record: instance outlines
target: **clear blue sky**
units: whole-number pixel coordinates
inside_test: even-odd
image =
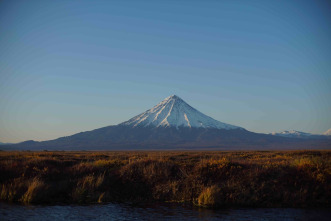
[[[265,133],[290,129],[316,133],[321,133],[331,127],[331,4],[326,1],[265,1],[48,1],[32,1],[2,0],[0,4],[0,142],[15,142],[27,140],[46,140],[120,123],[152,107],[169,95],[176,94],[198,110],[220,121],[240,126],[252,131]]]

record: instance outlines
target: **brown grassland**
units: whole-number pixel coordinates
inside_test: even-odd
[[[0,152],[0,199],[6,202],[31,203],[37,204],[60,203],[92,203],[115,202],[151,202],[156,201],[186,203],[204,207],[235,207],[239,206],[256,207],[331,207],[331,150],[322,151],[122,151],[92,152],[85,151],[77,152]]]

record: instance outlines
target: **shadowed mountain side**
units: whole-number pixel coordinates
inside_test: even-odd
[[[152,149],[225,149],[229,150],[240,149],[244,150],[249,149],[301,149],[305,148],[310,149],[314,149],[331,148],[331,139],[324,139],[318,140],[293,138],[254,133],[246,130],[241,127],[221,122],[206,115],[197,110],[175,95],[168,97],[152,108],[122,123],[115,126],[109,126],[60,138],[53,140],[40,142],[28,141],[9,146],[14,149],[28,150],[132,150],[143,149],[147,150]]]
[[[71,136],[63,137],[53,140],[40,142],[30,141],[23,142],[18,144],[10,145],[10,148],[24,150],[101,150],[156,149],[225,149],[229,150],[240,149],[298,149],[302,148],[309,149],[322,149],[331,147],[331,139],[318,140],[300,139],[274,136],[265,134],[254,133],[243,129],[232,129],[232,130],[208,128],[168,127],[131,127],[120,125],[115,126],[110,126],[90,131],[79,133]]]

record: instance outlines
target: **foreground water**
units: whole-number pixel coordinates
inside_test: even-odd
[[[78,206],[80,205],[67,205],[45,206],[28,206],[0,203],[0,220],[87,220],[316,220],[321,221],[326,220],[330,220],[331,212],[326,209],[298,209],[276,208],[267,208],[253,209],[249,208],[241,209],[232,209],[214,210],[185,207],[178,205],[168,205],[170,204],[136,206],[128,204],[111,204]]]

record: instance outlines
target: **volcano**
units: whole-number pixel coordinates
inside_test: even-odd
[[[210,117],[193,108],[178,96],[173,95],[166,98],[161,102],[152,108],[128,120],[117,125],[109,126],[60,138],[53,140],[39,142],[33,141],[27,141],[17,144],[11,145],[12,149],[37,150],[124,150],[179,149],[224,149],[228,150],[239,149],[243,150],[248,149],[275,149],[330,148],[331,139],[325,140],[305,140],[293,138],[276,136],[251,132],[241,127],[221,122]]]
[[[178,129],[179,127],[200,128],[204,128],[227,129],[239,129],[240,127],[235,126],[218,121],[200,112],[188,104],[183,100],[175,95],[171,95],[173,96],[168,97],[161,102],[157,105],[141,114],[138,115],[125,122],[121,123],[120,125],[132,127],[175,127]]]

